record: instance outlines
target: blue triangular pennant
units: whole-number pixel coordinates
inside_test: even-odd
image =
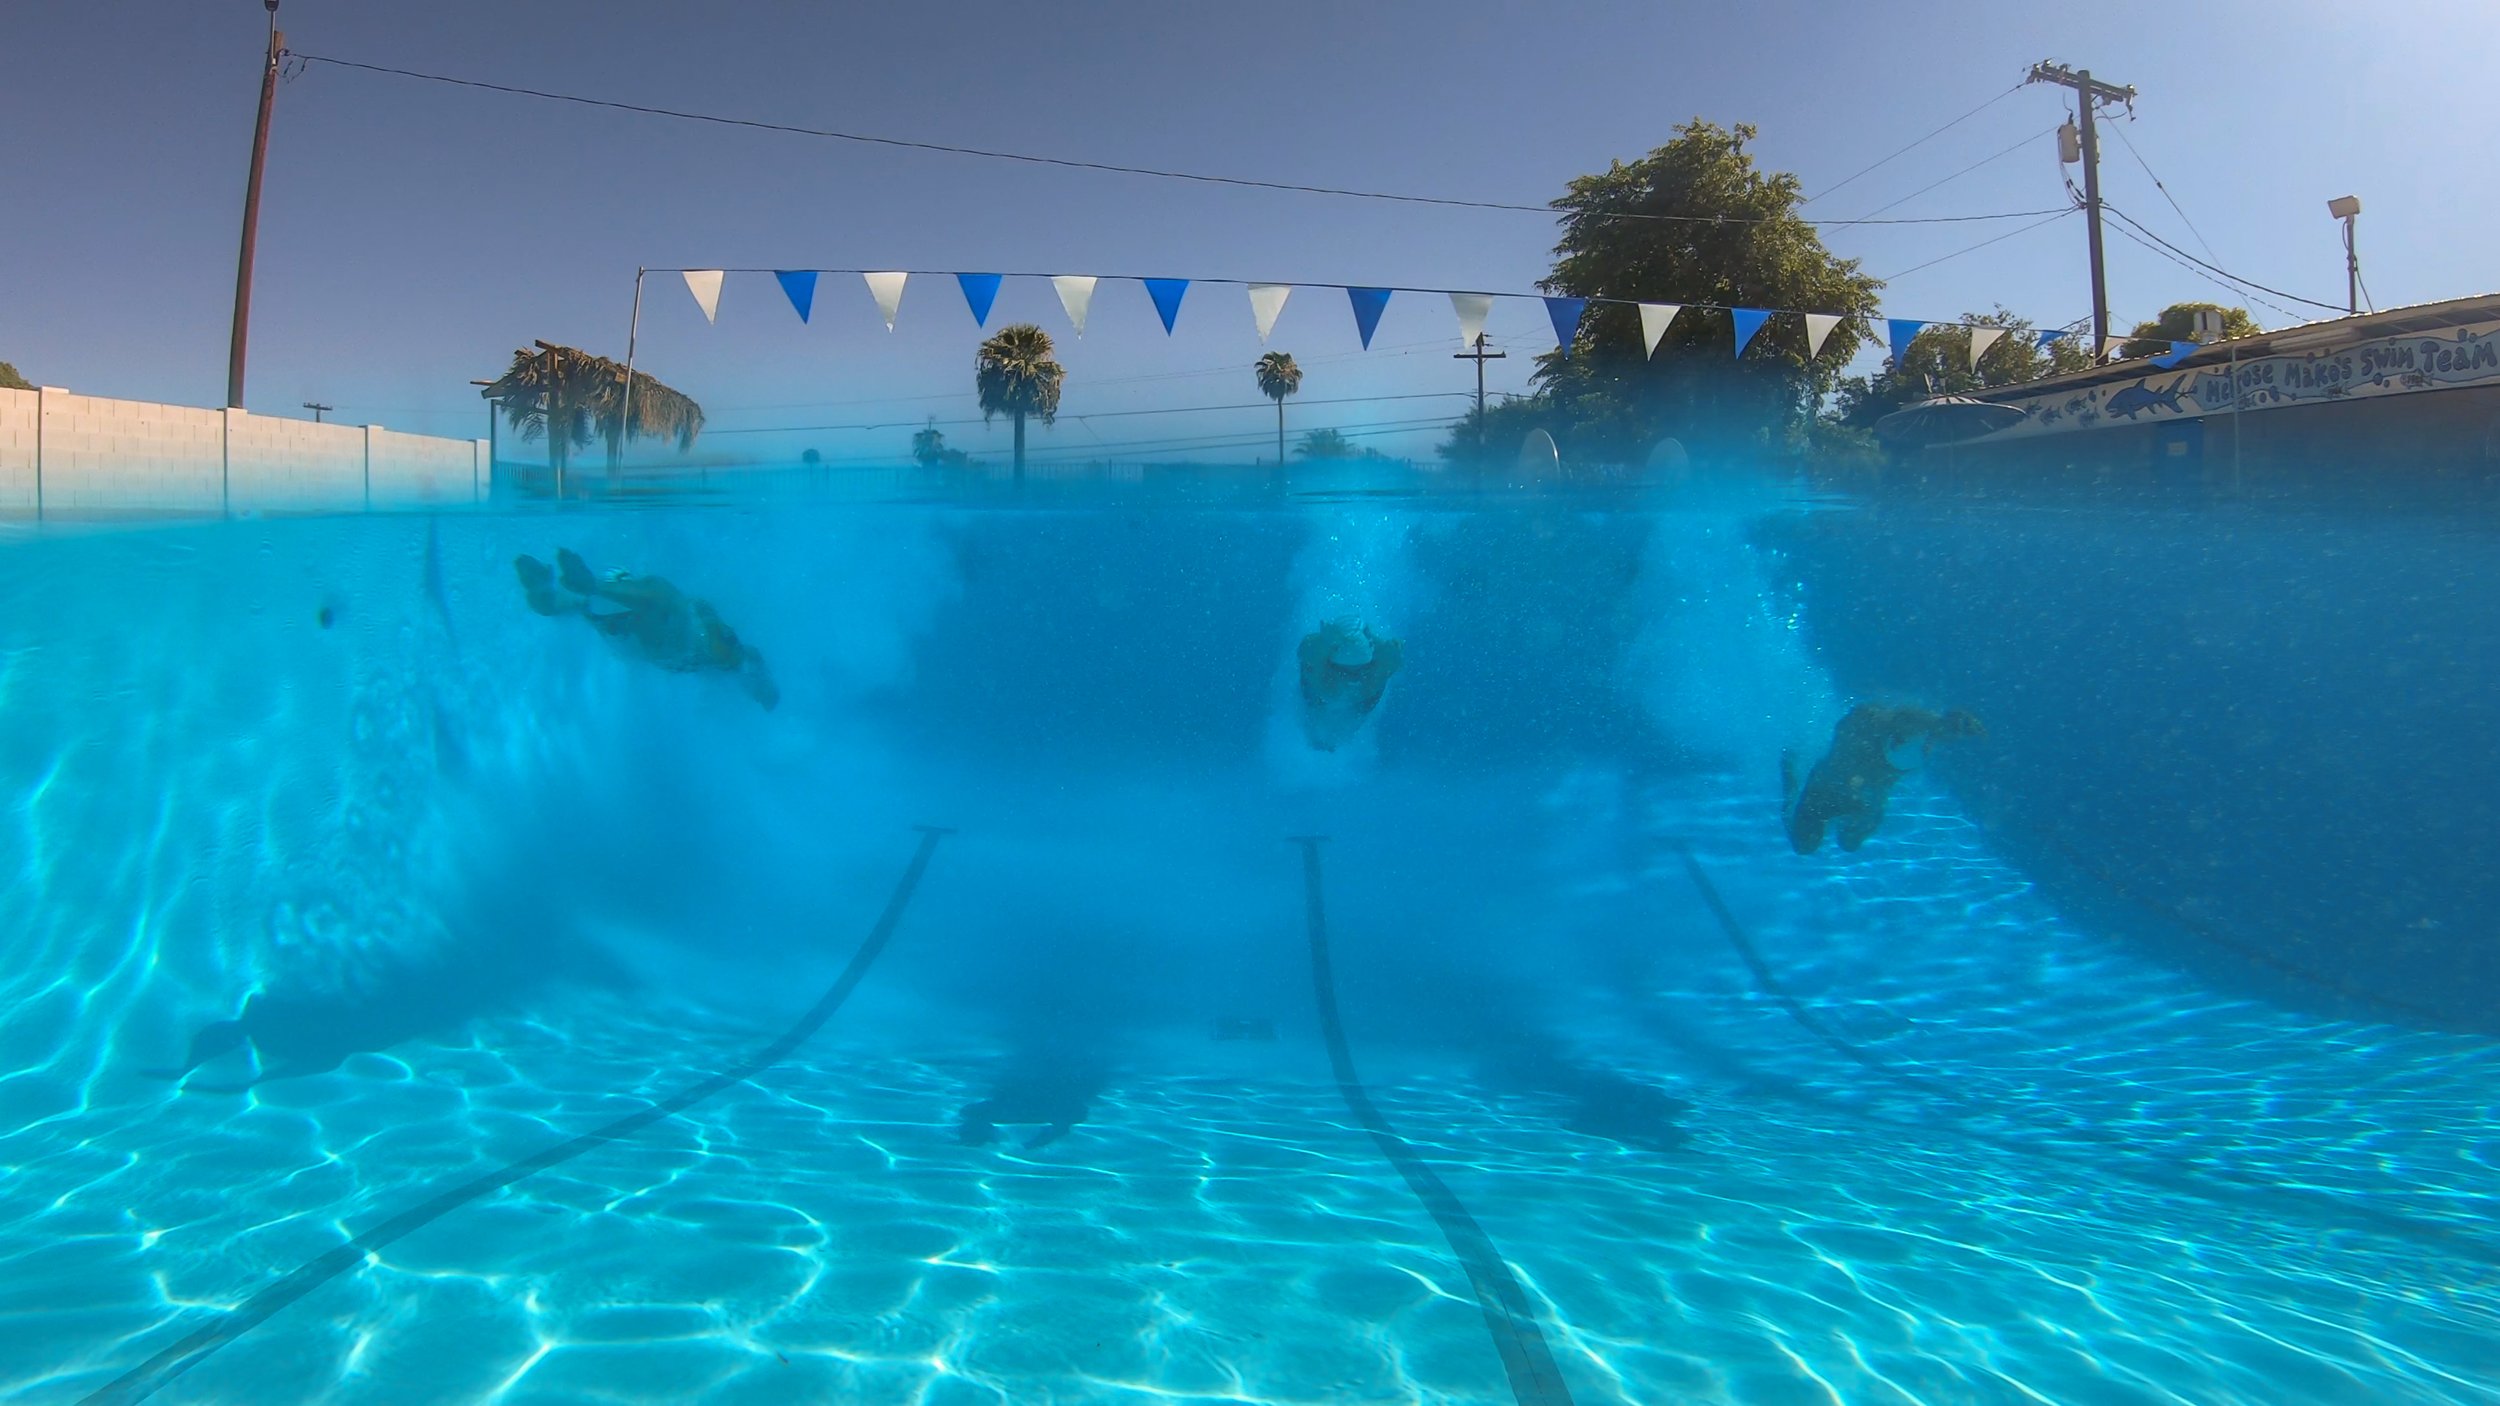
[[[1731,310],[1736,335],[1735,355],[1740,358],[1753,338],[1772,315],[1769,311],[1752,309],[1737,308]]]
[[[776,271],[775,276],[804,324],[809,320],[818,273],[814,271]]]
[[[1172,333],[1181,301],[1190,280],[1146,278],[1141,280],[1153,301],[1168,335]]]
[[[1905,367],[1907,354],[1913,339],[1928,325],[1922,321],[1896,318],[1887,320],[1891,360],[1896,370]]]
[[[1364,287],[1347,287],[1347,291],[1363,347],[1367,349],[1391,295],[1392,290],[1386,288]]]
[[[2076,334],[2069,331],[2058,329],[2040,331],[2035,338],[2035,349],[2045,349],[2052,343],[2065,340]]]
[[[957,279],[978,326],[985,328],[987,318],[1004,279],[998,274],[958,273]]]
[[[1579,297],[1549,297],[1543,299],[1556,336],[1561,354],[1567,359],[1576,336],[1576,331],[1585,311],[1587,300]]]
[[[2192,341],[2173,341],[2169,343],[2169,353],[2148,358],[2151,364],[2164,370],[2172,369],[2187,356],[2197,350],[2200,344]]]

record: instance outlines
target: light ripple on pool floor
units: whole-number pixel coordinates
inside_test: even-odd
[[[1748,988],[1732,960],[1641,1000],[1726,1063],[1681,1063],[1663,1046],[1625,1064],[1690,1086],[1694,1144],[1667,1157],[1564,1131],[1549,1101],[1452,1077],[1383,1081],[1375,1096],[1519,1267],[1582,1402],[2491,1402],[2500,1398],[2500,1294],[2489,1257],[2321,1225],[2259,1196],[2194,1196],[2090,1169],[2095,1160],[2223,1168],[2463,1231],[2480,1228],[2492,1161],[2491,1049],[2470,1039],[2309,1021],[2212,992],[2063,926],[1956,816],[1909,807],[1875,851],[1798,873],[1749,812],[1661,796],[1656,834],[1694,842],[1787,981],[1881,1056],[2006,1110],[1993,1129],[1840,1061]],[[166,1402],[1491,1402],[1505,1399],[1501,1370],[1448,1249],[1321,1080],[1124,1076],[1074,1135],[1036,1153],[959,1146],[952,1119],[974,1090],[955,1064],[906,1060],[834,1034],[748,1087],[449,1215],[250,1332],[162,1393]],[[236,1100],[193,1096],[86,1105],[0,1139],[0,1395],[70,1402],[361,1225],[656,1094],[749,1039],[600,1002],[542,1019],[479,1023],[467,1044],[418,1044]],[[1638,882],[1681,884],[1663,847]]]

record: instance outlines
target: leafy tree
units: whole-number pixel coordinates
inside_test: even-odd
[[[822,457],[819,450],[811,447],[804,450],[801,456],[801,461],[804,466],[813,469],[821,468],[822,462]]]
[[[692,445],[706,420],[699,403],[637,369],[631,373],[631,397],[625,394],[628,373],[621,363],[579,349],[538,341],[535,350],[517,349],[510,367],[481,393],[501,406],[506,419],[526,442],[547,438],[550,468],[560,472],[569,465],[572,451],[604,439],[609,467],[614,469],[626,438],[673,438],[681,452]]]
[[[2171,342],[2195,340],[2195,315],[2201,310],[2221,313],[2224,339],[2253,335],[2262,330],[2245,308],[2224,306],[2211,302],[2182,302],[2167,306],[2154,320],[2138,323],[2120,350],[2121,357],[2130,358],[2167,354]]]
[[[1338,429],[1322,428],[1306,432],[1297,444],[1294,451],[1298,456],[1313,459],[1345,459],[1359,457],[1359,451]]]
[[[934,416],[928,424],[912,437],[912,456],[915,462],[925,468],[962,467],[970,464],[971,458],[967,452],[946,446],[944,434],[935,427]]]
[[[1012,415],[1014,426],[1014,477],[1021,484],[1025,467],[1025,427],[1028,416],[1039,418],[1046,427],[1056,421],[1065,369],[1052,358],[1054,347],[1047,333],[1036,324],[1009,325],[983,343],[976,357],[976,388],[985,421],[999,414]]]
[[[0,389],[23,390],[33,390],[37,388],[25,379],[11,362],[0,361]]]
[[[2041,349],[2034,326],[2000,306],[1989,314],[1966,314],[1961,325],[1928,326],[1912,340],[1900,365],[1889,363],[1873,377],[1850,377],[1839,386],[1835,416],[1839,424],[1862,429],[1902,406],[1933,394],[1965,394],[1973,390],[2005,386],[2090,367],[2090,352],[2075,338],[2063,338]],[[1971,326],[2004,328],[2006,333],[1986,349],[1974,371],[1970,358]]]
[[[1259,392],[1276,403],[1278,419],[1277,439],[1278,447],[1278,464],[1282,465],[1285,455],[1284,400],[1298,392],[1302,381],[1302,372],[1290,354],[1272,351],[1262,355],[1254,369]]]
[[[1646,354],[1637,308],[1617,303],[1592,303],[1567,355],[1543,354],[1535,376],[1550,428],[1572,457],[1587,460],[1637,461],[1657,439],[1671,434],[1689,444],[1735,447],[1796,442],[1874,322],[1879,282],[1825,249],[1813,226],[1797,214],[1802,192],[1794,175],[1761,171],[1744,147],[1757,133],[1752,126],[1721,127],[1696,118],[1646,157],[1574,180],[1554,203],[1564,222],[1553,271],[1541,285],[1548,294],[1686,304],[1652,357]],[[1727,307],[1821,311],[1846,319],[1810,357],[1799,318],[1776,317],[1737,359]],[[1481,452],[1499,454],[1511,445],[1488,426]],[[1478,441],[1461,434],[1446,449],[1475,453]],[[1505,407],[1504,418],[1520,419],[1536,412]]]

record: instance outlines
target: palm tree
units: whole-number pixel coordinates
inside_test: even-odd
[[[1254,367],[1259,392],[1276,403],[1278,416],[1278,464],[1280,471],[1285,460],[1284,400],[1298,392],[1302,379],[1302,372],[1290,354],[1272,351],[1263,355]]]
[[[610,468],[614,468],[626,438],[674,438],[681,452],[692,445],[706,419],[698,403],[640,370],[631,373],[631,396],[626,395],[627,371],[620,363],[578,349],[539,341],[535,350],[517,349],[508,371],[482,391],[484,397],[501,405],[506,419],[525,441],[547,438],[550,469],[561,474],[569,464],[572,451],[605,440]]]
[[[1023,482],[1025,462],[1025,424],[1028,416],[1036,416],[1047,426],[1054,422],[1059,405],[1065,369],[1052,358],[1052,339],[1036,324],[1009,325],[983,343],[976,357],[976,386],[985,421],[1001,413],[1014,417],[1014,479]]]

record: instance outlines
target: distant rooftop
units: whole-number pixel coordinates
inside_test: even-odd
[[[2174,369],[2205,368],[2278,355],[2304,355],[2377,339],[2440,330],[2473,323],[2500,320],[2500,293],[2485,294],[2319,320],[2203,345],[2177,363]],[[1979,399],[2036,394],[2044,390],[2086,387],[2145,376],[2150,359],[2140,357],[2107,363],[2089,369],[2012,385],[1968,392]]]

